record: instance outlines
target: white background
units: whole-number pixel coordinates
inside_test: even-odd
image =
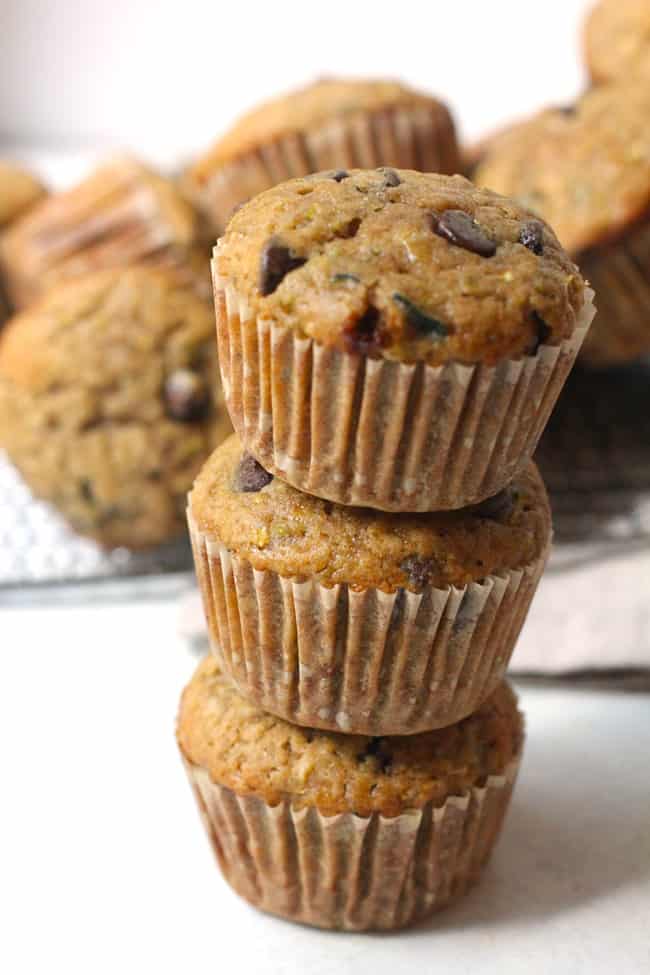
[[[568,975],[646,975],[650,969],[650,732],[648,697],[554,689],[523,689],[522,702],[528,716],[528,751],[506,831],[483,885],[464,902],[422,929],[395,937],[326,935],[257,915],[230,893],[217,874],[175,751],[173,723],[179,691],[195,664],[177,630],[177,605],[163,602],[93,608],[0,609],[0,971],[5,975],[224,972],[242,975],[399,975],[405,973]],[[449,98],[468,137],[550,101],[567,101],[583,83],[575,45],[581,0],[458,2],[241,3],[138,0],[0,0],[0,135],[16,152],[75,149],[98,153],[118,144],[168,162],[207,144],[238,112],[263,97],[322,73],[394,74]]]
[[[166,160],[205,146],[241,112],[261,99],[324,74],[396,76],[441,95],[451,103],[466,135],[471,138],[513,115],[523,114],[547,102],[569,100],[584,82],[576,45],[581,17],[588,4],[585,0],[320,0],[316,3],[275,0],[0,0],[0,133],[17,141],[123,144]]]

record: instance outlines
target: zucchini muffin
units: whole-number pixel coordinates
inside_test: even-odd
[[[19,166],[4,160],[0,160],[0,228],[9,224],[45,195],[45,188],[33,174]]]
[[[650,81],[650,3],[646,0],[600,0],[592,9],[586,21],[584,43],[586,59],[592,80],[596,83],[624,80],[638,74]]]
[[[237,893],[260,909],[297,921],[321,927],[353,930],[401,928],[439,909],[465,892],[475,883],[495,844],[508,806],[523,746],[523,722],[512,690],[503,682],[477,712],[453,727],[407,738],[346,736],[298,728],[255,708],[240,697],[221,673],[214,658],[203,660],[182,697],[177,730],[178,744],[215,854],[225,878]]]
[[[453,723],[474,710],[502,679],[545,563],[551,536],[550,513],[545,488],[532,462],[504,492],[464,511],[405,515],[341,506],[302,493],[268,474],[233,436],[214,452],[197,479],[189,500],[189,520],[198,578],[213,649],[240,692],[260,707],[298,724],[352,733],[407,734]]]
[[[582,340],[594,309],[581,276],[548,227],[520,205],[472,185],[467,179],[387,169],[318,174],[290,181],[261,194],[237,212],[216,249],[213,264],[221,368],[229,411],[242,441],[266,469],[300,489],[336,502],[400,511],[453,509],[475,503],[500,491],[527,464]]]
[[[287,179],[330,168],[396,166],[434,172],[453,173],[459,171],[459,156],[453,119],[445,105],[436,99],[393,81],[325,79],[259,106],[243,117],[201,158],[186,173],[185,186],[189,194],[207,215],[216,233],[222,232],[236,207],[260,192]]]
[[[145,547],[162,542],[183,531],[185,496],[203,461],[230,428],[215,385],[216,351],[213,339],[214,322],[210,307],[168,269],[129,268],[95,273],[56,287],[38,303],[9,321],[0,335],[0,441],[36,496],[53,503],[76,531],[109,546]]]
[[[206,298],[210,296],[209,263],[205,247],[201,245],[201,233],[198,217],[172,183],[133,159],[120,158],[101,166],[77,186],[65,192],[52,195],[11,226],[0,239],[0,267],[4,273],[10,297],[16,309],[25,307],[54,285],[93,271],[142,263],[178,267]]]
[[[650,86],[631,83],[594,88],[568,109],[550,109],[496,137],[475,172],[476,183],[513,196],[547,220],[597,293],[598,316],[581,352],[584,360],[597,366],[626,362],[650,352],[650,133],[646,122],[650,111]]]

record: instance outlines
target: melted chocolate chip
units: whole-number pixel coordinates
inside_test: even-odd
[[[332,281],[336,283],[343,282],[360,283],[360,278],[354,274],[348,273],[337,273],[332,276]]]
[[[361,219],[357,217],[352,219],[341,227],[336,230],[336,236],[340,238],[347,239],[353,238],[357,233],[361,225]]]
[[[552,330],[537,311],[533,310],[530,314],[536,330],[536,335],[533,342],[527,351],[527,354],[532,355],[536,354],[540,346],[546,342],[552,334]]]
[[[420,309],[402,294],[395,292],[392,297],[394,301],[401,307],[404,312],[407,323],[419,334],[425,336],[432,338],[440,339],[446,337],[450,331],[449,327],[438,320],[427,314]]]
[[[394,169],[386,167],[382,167],[376,170],[384,176],[384,180],[383,187],[396,187],[400,185],[402,181],[399,175]]]
[[[237,492],[244,493],[254,493],[259,491],[270,483],[273,479],[273,475],[266,471],[256,460],[251,454],[244,453],[239,463],[234,480],[234,488]]]
[[[434,559],[430,558],[425,558],[415,555],[409,555],[401,564],[400,568],[407,574],[410,585],[415,591],[420,591],[431,582],[436,568],[436,563]]]
[[[497,243],[485,233],[472,217],[463,211],[453,209],[443,212],[440,216],[432,214],[433,231],[454,245],[486,258],[492,257],[496,253]]]
[[[79,483],[79,492],[83,500],[90,504],[94,503],[95,499],[92,482],[84,477]]]
[[[541,255],[544,249],[543,240],[543,226],[541,222],[537,220],[532,220],[522,225],[519,236],[519,242],[527,248],[537,255]]]
[[[266,243],[262,251],[260,260],[259,287],[262,294],[266,296],[273,293],[287,274],[305,264],[308,258],[295,255],[287,245],[275,237],[271,237]]]
[[[348,178],[349,174],[346,170],[338,170],[333,173],[331,177],[334,181],[339,182],[343,181],[344,179]]]
[[[189,422],[201,420],[205,417],[208,411],[210,400],[209,392],[202,378],[196,373],[189,369],[178,369],[171,373],[165,381],[163,391],[166,411],[170,418],[183,422]]]
[[[488,498],[476,505],[472,506],[471,513],[478,517],[496,521],[503,522],[507,520],[511,513],[517,496],[510,486]]]
[[[357,354],[368,355],[376,354],[385,343],[381,330],[380,315],[378,309],[373,306],[369,306],[364,315],[352,325],[344,329],[343,338],[346,351]]]

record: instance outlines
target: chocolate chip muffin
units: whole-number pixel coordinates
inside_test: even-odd
[[[599,83],[623,80],[638,74],[650,82],[650,5],[647,0],[600,0],[592,9],[586,21],[584,43],[587,64],[593,81]]]
[[[30,172],[14,164],[4,160],[0,160],[0,227],[6,226],[32,206],[37,201],[45,195],[45,189],[41,182]]]
[[[628,83],[594,88],[569,109],[550,109],[496,137],[475,173],[475,182],[514,197],[550,222],[598,296],[598,316],[581,352],[584,360],[595,365],[607,365],[631,360],[650,352],[650,136],[646,122],[650,111],[650,86]]]
[[[579,347],[593,311],[583,280],[548,226],[521,206],[471,184],[464,178],[384,169],[320,174],[287,182],[260,195],[237,212],[216,249],[213,265],[221,364],[225,393],[235,428],[250,451],[265,468],[300,489],[337,502],[391,510],[438,510],[466,506],[497,493],[526,465]]]
[[[190,195],[206,213],[216,233],[221,233],[235,208],[258,193],[286,179],[330,168],[394,166],[451,174],[459,170],[459,156],[453,120],[447,108],[438,100],[393,81],[325,79],[259,106],[241,119],[201,158],[186,172],[185,185]]]
[[[35,494],[56,506],[73,528],[107,546],[146,547],[166,540],[183,531],[184,497],[206,456],[229,428],[214,383],[216,368],[211,308],[168,269],[129,268],[95,273],[56,287],[30,309],[14,317],[0,334],[0,442]]]
[[[213,650],[240,691],[257,705],[298,724],[355,733],[407,734],[456,722],[476,708],[502,679],[540,576],[550,545],[551,523],[546,491],[532,463],[505,490],[475,507],[459,511],[406,515],[337,505],[299,492],[263,469],[233,436],[217,449],[201,471],[189,499],[189,521],[197,571]]]
[[[523,745],[523,725],[512,690],[503,682],[475,714],[451,728],[405,738],[346,736],[298,728],[259,710],[240,697],[221,673],[215,659],[207,659],[200,665],[182,697],[177,731],[178,743],[204,823],[223,874],[235,891],[255,906],[288,919],[322,927],[356,930],[402,928],[462,895],[476,881],[495,844],[509,801]]]
[[[105,164],[72,189],[49,196],[9,228],[0,239],[0,268],[5,276],[9,293],[15,308],[25,307],[57,283],[97,270],[142,263],[178,267],[206,298],[210,295],[209,264],[198,217],[171,182],[133,159],[121,158]]]

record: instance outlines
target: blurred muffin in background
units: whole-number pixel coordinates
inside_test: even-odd
[[[58,286],[31,308],[9,320],[0,337],[0,441],[36,496],[55,504],[75,530],[108,546],[147,547],[164,541],[185,530],[185,496],[206,457],[231,429],[217,385],[216,348],[212,308],[171,269],[136,267],[97,272]]]
[[[650,114],[650,86],[632,81],[593,89],[568,108],[549,109],[496,135],[486,147],[473,175],[475,183],[513,197],[547,220],[596,292],[597,316],[581,352],[582,360],[598,367],[631,361],[650,352],[650,131],[647,120]]]
[[[41,182],[30,172],[8,161],[0,160],[0,227],[4,227],[14,220],[45,195],[46,191]]]
[[[448,174],[459,172],[460,164],[454,122],[447,107],[436,99],[393,81],[325,79],[261,105],[241,118],[210,150],[187,170],[183,184],[189,196],[205,214],[215,235],[222,232],[236,207],[262,191],[289,178],[331,169],[389,166]]]
[[[9,297],[16,308],[23,308],[58,283],[93,271],[142,263],[178,267],[206,298],[211,292],[207,247],[201,247],[199,217],[171,182],[132,158],[120,158],[103,165],[72,189],[50,196],[13,224],[0,238],[0,268],[4,274]]]
[[[585,57],[592,80],[595,84],[626,79],[638,73],[643,74],[650,80],[650,2],[646,0],[600,0],[592,9],[585,23],[584,38]]]

